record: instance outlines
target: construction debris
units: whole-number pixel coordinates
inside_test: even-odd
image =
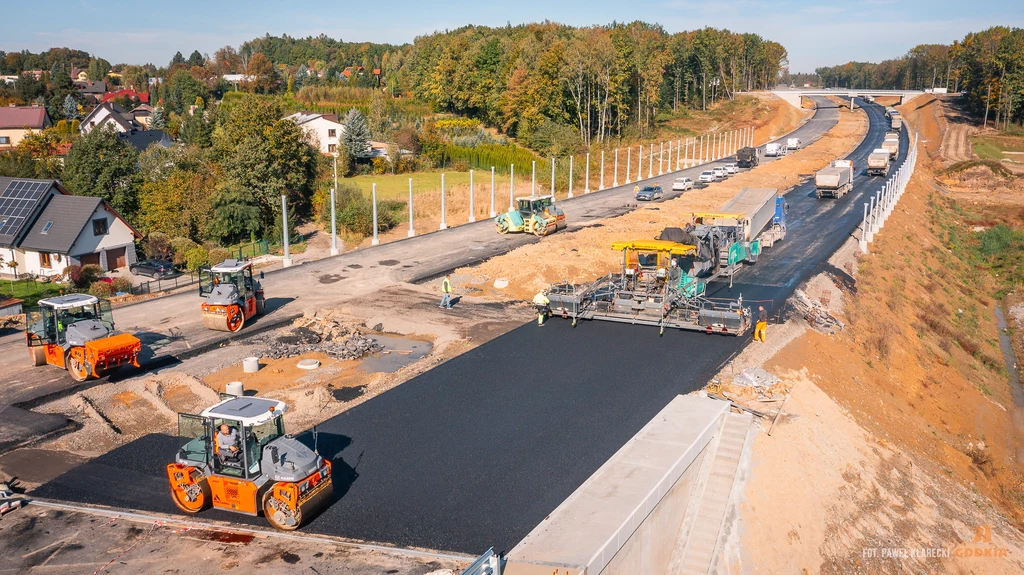
[[[811,327],[818,331],[829,334],[833,334],[844,329],[846,325],[834,316],[826,309],[822,303],[814,301],[810,298],[801,290],[797,289],[789,302],[793,307],[798,315],[804,318]]]
[[[383,351],[384,347],[373,338],[365,336],[360,331],[329,318],[313,316],[307,316],[296,320],[291,330],[283,335],[273,335],[262,338],[267,347],[257,352],[264,359],[277,359],[296,356],[308,353],[319,352],[336,359],[349,360],[357,359],[369,354]]]
[[[2,516],[21,507],[23,500],[19,498],[15,498],[14,494],[9,485],[5,483],[0,483],[0,516]]]
[[[751,387],[760,393],[779,382],[779,378],[760,367],[750,367],[743,370],[733,377],[732,384],[741,387]]]

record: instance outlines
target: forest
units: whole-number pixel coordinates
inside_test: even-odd
[[[821,84],[828,87],[911,89],[945,88],[952,92],[965,92],[972,111],[988,119],[994,118],[997,128],[1024,121],[1024,29],[997,26],[978,32],[972,32],[948,45],[938,44],[918,45],[903,56],[876,63],[850,62],[842,65],[818,68],[816,72]]]

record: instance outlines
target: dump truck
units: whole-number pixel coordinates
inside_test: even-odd
[[[166,466],[171,499],[180,510],[188,514],[196,514],[210,507],[257,517],[262,512],[268,522],[276,528],[289,531],[297,529],[333,500],[332,462],[286,433],[283,418],[288,406],[280,400],[248,396],[226,398],[196,415],[180,413],[178,417],[179,434],[184,444],[176,454],[175,461]]]
[[[898,115],[893,115],[890,119],[890,128],[895,131],[900,131],[902,128],[902,117]]]
[[[895,132],[890,132],[885,135],[882,146],[882,147],[888,151],[891,159],[894,159],[898,156],[900,143],[899,134]]]
[[[890,161],[890,154],[888,149],[883,148],[879,148],[872,151],[867,160],[867,173],[871,176],[885,176],[888,172]]]
[[[759,150],[754,147],[743,147],[737,153],[737,166],[743,168],[751,168],[757,166],[759,163]]]
[[[773,157],[784,156],[786,153],[786,147],[784,144],[776,142],[770,142],[765,145],[765,157]]]
[[[40,300],[37,307],[26,309],[26,338],[32,366],[53,365],[67,370],[73,379],[79,382],[100,377],[109,370],[128,364],[139,367],[138,356],[141,351],[141,340],[130,334],[116,332],[109,302],[87,294],[71,294]]]
[[[532,233],[540,237],[547,235],[567,226],[566,218],[563,210],[556,206],[550,196],[534,196],[516,198],[516,206],[507,212],[496,217],[495,224],[497,232],[501,234],[506,234],[510,232],[519,232]]]
[[[228,259],[216,266],[199,268],[199,295],[205,299],[201,306],[202,319],[205,326],[212,330],[235,332],[241,330],[246,321],[254,317],[265,313],[265,296],[260,282],[253,277],[251,262],[240,262],[234,259]]]
[[[552,285],[546,292],[549,310],[553,316],[571,320],[574,327],[581,319],[658,326],[662,334],[666,328],[740,336],[751,327],[751,309],[743,306],[742,293],[736,300],[706,297],[706,282],[686,273],[679,263],[680,258],[693,254],[697,246],[665,240],[616,241],[611,247],[622,252],[622,263],[619,271],[585,284],[563,282]]]
[[[815,173],[816,198],[830,197],[839,198],[853,190],[853,179],[854,175],[853,162],[849,160],[834,160],[829,166]]]

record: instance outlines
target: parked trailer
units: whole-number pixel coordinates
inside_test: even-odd
[[[816,195],[819,199],[825,197],[840,198],[853,189],[853,162],[849,160],[834,160],[829,166],[817,172],[815,176]]]
[[[585,284],[559,283],[552,285],[547,293],[551,315],[571,320],[574,327],[580,319],[658,326],[662,334],[666,328],[699,331],[740,336],[751,327],[751,309],[743,306],[742,296],[734,300],[707,298],[705,294],[706,283],[681,271],[678,258],[695,252],[697,246],[662,240],[639,240],[613,243],[612,248],[623,252],[621,271]]]
[[[882,148],[887,150],[891,159],[897,158],[899,151],[899,134],[894,132],[888,132],[883,141]]]
[[[867,163],[867,173],[871,176],[885,176],[888,172],[890,161],[890,154],[888,149],[882,148],[877,148],[868,156]]]
[[[751,168],[757,166],[759,163],[759,150],[754,147],[743,147],[737,153],[737,165],[742,168]]]

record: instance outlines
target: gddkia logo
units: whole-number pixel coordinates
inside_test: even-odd
[[[954,548],[953,554],[957,557],[1008,557],[1008,549],[1005,547],[1000,547],[993,544],[993,531],[990,525],[980,525],[976,527],[974,537],[970,545],[961,545]]]

